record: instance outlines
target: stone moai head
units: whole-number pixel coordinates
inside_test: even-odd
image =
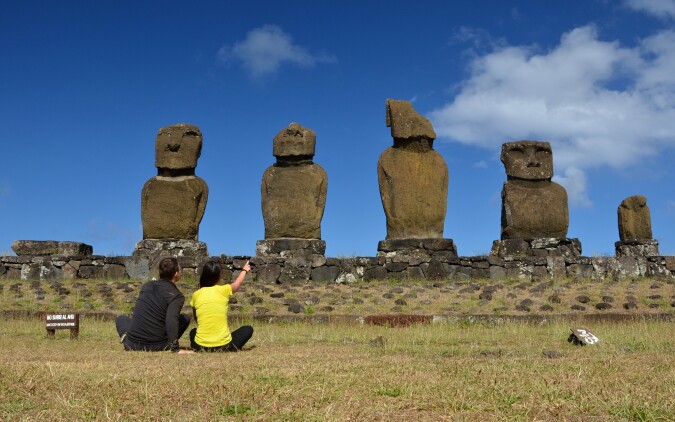
[[[157,136],[155,148],[156,154],[155,166],[159,169],[177,170],[186,169],[192,169],[196,168],[198,159],[201,154],[202,144],[202,134],[197,126],[186,124],[179,124],[168,126],[160,129]]]
[[[551,146],[549,142],[529,141],[507,142],[502,145],[501,160],[504,164],[507,176],[510,178],[529,180],[550,180],[553,176],[553,163]]]
[[[619,233],[621,241],[632,240],[640,240],[652,239],[652,233],[650,211],[647,205],[647,198],[641,195],[636,195],[624,199],[618,208],[618,219]]]
[[[315,153],[316,134],[313,130],[303,127],[296,123],[291,123],[288,127],[280,131],[273,139],[273,155],[277,158],[277,162],[288,162],[301,160],[302,161],[311,160]]]
[[[432,149],[433,140],[437,137],[430,121],[416,112],[410,102],[400,100],[386,99],[386,126],[391,128],[391,135],[394,139],[394,147],[411,147],[414,143],[415,147],[412,149],[428,150]]]

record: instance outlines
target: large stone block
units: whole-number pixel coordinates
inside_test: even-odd
[[[204,214],[208,197],[208,186],[202,179],[196,176],[167,177],[157,176],[147,181],[143,188],[142,193],[141,215],[143,224],[143,239],[161,239],[165,238],[186,239],[197,239],[200,223]]]
[[[195,240],[181,239],[145,239],[138,242],[132,256],[131,261],[126,261],[127,273],[132,279],[153,277],[157,275],[157,266],[162,259],[168,257],[174,257],[179,259],[179,264],[185,267],[190,266],[197,267],[196,261],[200,263],[209,256],[206,244]],[[187,258],[187,262],[180,262]]]
[[[542,181],[506,180],[502,192],[502,224],[501,239],[528,238],[566,238],[569,224],[568,203],[567,193],[563,187],[554,182],[548,181]]]
[[[380,266],[375,266],[367,269],[365,271],[363,278],[365,281],[378,280],[383,280],[387,279],[388,275],[387,271],[384,267]]]
[[[279,284],[296,283],[309,281],[311,274],[311,270],[312,270],[310,266],[299,266],[285,265],[281,271],[278,281]]]
[[[128,275],[131,279],[138,279],[143,280],[148,279],[150,267],[150,262],[148,257],[135,256],[126,258],[124,262],[125,270]]]
[[[76,256],[89,256],[93,254],[93,247],[87,244],[79,242],[63,241],[58,243],[58,255],[67,256],[65,257]]]
[[[650,213],[646,197],[640,195],[636,195],[624,199],[617,210],[620,241],[652,239],[652,233]]]
[[[155,147],[155,165],[157,168],[174,170],[185,169],[192,169],[196,168],[198,159],[201,153],[202,145],[202,134],[197,126],[186,124],[179,124],[166,127],[160,129],[156,138]]]
[[[639,240],[635,239],[628,239],[624,241],[615,242],[615,253],[617,257],[626,256],[626,257],[651,256],[659,256],[658,241],[653,239],[643,239]]]
[[[322,240],[316,239],[282,238],[268,239],[257,241],[256,246],[256,256],[261,257],[281,257],[282,254],[289,258],[304,257],[311,259],[315,258],[314,255],[325,255],[326,242]]]
[[[537,257],[541,258],[554,257],[562,257],[566,258],[579,257],[582,251],[582,245],[578,238],[537,238],[529,239],[517,238],[515,239],[494,240],[490,255],[493,257],[509,258],[520,257]]]
[[[311,280],[317,282],[334,282],[339,274],[339,268],[334,266],[322,266],[313,269],[311,275]]]
[[[281,273],[281,266],[274,263],[264,264],[257,266],[256,270],[256,281],[264,283],[276,283]]]
[[[418,114],[409,102],[389,99],[386,104],[387,124],[391,129],[394,145],[383,152],[378,161],[378,178],[381,198],[387,222],[387,239],[410,238],[439,238],[443,236],[444,223],[447,205],[448,171],[445,161],[439,153],[433,150],[434,131],[429,121]]]
[[[17,240],[12,243],[11,248],[17,256],[40,255],[54,255],[58,254],[58,241],[53,241],[19,240]]]
[[[431,252],[452,250],[456,252],[456,247],[452,239],[438,238],[398,238],[382,240],[378,244],[378,252],[394,252],[398,251],[427,250]]]

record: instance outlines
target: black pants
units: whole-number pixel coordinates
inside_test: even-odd
[[[127,337],[125,337],[123,342],[125,350],[159,351],[167,351],[170,345],[162,345],[138,343],[131,340]],[[115,323],[118,334],[120,337],[127,333],[131,325],[132,318],[127,315],[120,315],[115,319]],[[191,316],[187,314],[180,314],[179,319],[179,324],[178,339],[182,336],[189,326],[191,320]]]
[[[189,334],[191,345],[192,348],[197,351],[218,352],[235,352],[241,350],[253,334],[253,327],[249,326],[242,326],[231,333],[232,338],[231,342],[225,345],[216,347],[205,347],[200,345],[195,342],[195,339],[197,328],[192,329]]]

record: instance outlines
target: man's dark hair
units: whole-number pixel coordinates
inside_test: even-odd
[[[159,265],[159,273],[160,279],[166,279],[171,280],[175,274],[179,271],[179,266],[178,262],[176,258],[164,258]]]
[[[219,264],[213,261],[208,261],[204,266],[202,270],[199,282],[199,287],[210,287],[215,285],[220,280],[221,272],[221,268]]]

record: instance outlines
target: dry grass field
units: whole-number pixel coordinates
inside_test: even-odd
[[[431,282],[411,280],[354,283],[349,285],[305,283],[286,285],[267,285],[248,281],[231,306],[233,328],[241,321],[251,323],[256,331],[246,351],[235,354],[187,354],[123,352],[112,322],[97,319],[131,311],[142,282],[126,280],[23,281],[0,279],[0,404],[0,421],[143,420],[383,421],[412,420],[462,420],[675,421],[675,287],[673,280],[629,279],[616,280],[460,281]],[[82,312],[80,338],[70,341],[67,331],[58,331],[54,340],[46,337],[44,322],[35,317],[38,311]],[[598,345],[580,347],[566,342],[571,327],[584,325],[602,339]],[[399,320],[419,322],[406,328],[366,323]],[[195,281],[182,279],[179,286],[188,299],[195,288]],[[377,319],[384,313],[395,316]]]
[[[566,341],[573,322],[555,319],[534,324],[507,322],[496,324],[459,322],[394,328],[362,324],[260,323],[254,320],[255,334],[247,350],[234,354],[187,354],[123,352],[112,323],[84,317],[81,322],[80,339],[70,340],[67,331],[58,331],[55,339],[46,338],[43,320],[0,319],[0,421],[147,420],[379,421],[427,420],[488,421],[534,420],[547,421],[672,421],[675,416],[675,323],[664,321],[649,321],[636,317],[631,322],[594,323],[588,326],[602,341],[594,346],[574,346]]]

